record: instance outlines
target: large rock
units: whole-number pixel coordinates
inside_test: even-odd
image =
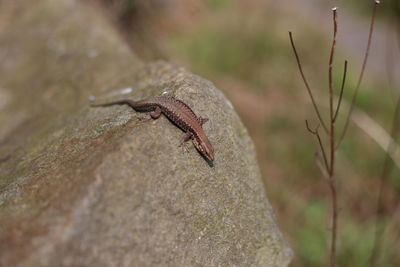
[[[184,70],[162,62],[144,64],[126,46],[98,11],[77,1],[19,1],[0,1],[0,230],[0,266],[287,266],[291,258],[291,251],[277,228],[272,210],[266,198],[252,143],[243,125],[227,99],[211,83]],[[88,104],[88,95],[101,95],[123,87],[133,87],[130,97],[137,99],[166,92],[186,102],[199,114],[210,119],[204,127],[215,149],[215,164],[211,168],[190,143],[185,149],[179,146],[184,134],[163,117],[155,121],[141,121],[142,115],[125,106],[91,108]]]

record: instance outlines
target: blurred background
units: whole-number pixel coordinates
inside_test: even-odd
[[[203,0],[85,0],[104,11],[138,55],[147,60],[164,59],[182,66],[214,83],[232,102],[254,140],[268,195],[277,215],[277,220],[296,253],[292,266],[326,266],[329,253],[330,231],[330,198],[328,185],[317,165],[315,155],[317,148],[315,137],[307,132],[304,121],[308,119],[313,127],[317,125],[316,117],[298,70],[288,37],[288,32],[292,30],[305,72],[323,114],[327,119],[328,93],[328,64],[332,33],[332,7],[338,6],[338,39],[337,52],[334,63],[334,82],[338,95],[343,71],[343,63],[346,58],[349,62],[349,67],[343,102],[338,124],[338,133],[343,128],[343,124],[360,71],[366,46],[373,1],[357,0],[350,1],[284,0]],[[400,190],[399,151],[392,160],[387,160],[388,137],[392,134],[399,145],[399,117],[394,117],[398,106],[400,77],[399,4],[397,0],[385,0],[379,7],[368,64],[356,103],[356,111],[352,117],[346,137],[337,152],[336,174],[339,198],[338,266],[369,266],[370,258],[374,250],[377,261],[376,266],[400,266]],[[377,211],[379,190],[382,197]]]

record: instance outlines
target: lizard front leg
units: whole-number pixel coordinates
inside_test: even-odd
[[[186,145],[185,146],[186,142],[187,142],[192,139],[193,139],[193,134],[190,132],[186,132],[183,139],[180,144],[179,147],[183,147],[185,152],[188,152],[188,149]]]
[[[186,132],[183,139],[180,144],[179,146],[181,146],[185,143],[192,139],[193,138],[193,134],[190,132]]]

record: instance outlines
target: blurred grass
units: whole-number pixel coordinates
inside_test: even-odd
[[[272,12],[264,13],[252,10],[243,10],[242,6],[224,2],[224,9],[215,14],[208,15],[186,33],[169,39],[171,58],[178,58],[193,71],[212,80],[230,97],[231,89],[225,85],[226,76],[242,85],[243,94],[254,94],[262,99],[262,104],[270,106],[271,114],[263,114],[262,118],[247,111],[247,107],[242,104],[239,97],[233,101],[255,141],[269,195],[279,215],[280,220],[295,249],[297,256],[292,266],[324,266],[326,263],[329,240],[330,201],[328,191],[314,162],[315,140],[305,131],[304,118],[315,118],[301,80],[286,35],[287,29],[280,26],[281,14]],[[338,260],[340,266],[365,266],[368,262],[373,242],[375,195],[384,154],[368,136],[351,126],[350,131],[338,155],[346,164],[338,167],[341,208],[351,207],[350,212],[341,212],[339,233]],[[315,32],[304,20],[295,35],[303,63],[312,85],[324,98],[327,86],[326,73],[329,44],[329,36]],[[393,109],[392,100],[382,92],[382,81],[370,81],[364,84],[357,100],[357,106],[388,127]],[[352,91],[355,87],[359,70],[350,69],[344,98],[351,102]],[[260,20],[255,22],[244,20],[231,21],[229,17],[255,12]],[[384,259],[383,266],[395,266],[399,264],[399,256]],[[336,84],[340,84],[341,80],[342,67],[337,64],[335,80]],[[398,250],[395,246],[389,246],[381,249],[395,255]],[[295,205],[297,210],[289,207],[279,208],[292,205],[298,197],[303,201]],[[269,97],[281,99],[281,103],[272,102]],[[282,190],[289,190],[289,194],[282,194]]]
[[[244,81],[250,85],[249,89],[256,90],[264,90],[264,88],[273,86],[270,81],[277,80],[288,88],[295,86],[293,79],[287,79],[287,75],[294,70],[293,66],[287,66],[287,59],[291,57],[291,50],[281,48],[288,46],[284,42],[282,36],[273,35],[263,31],[272,29],[269,26],[267,29],[263,23],[257,22],[247,25],[240,21],[230,22],[228,17],[227,21],[216,24],[211,20],[203,25],[199,25],[196,31],[190,32],[184,35],[178,35],[168,40],[170,48],[174,53],[179,54],[179,58],[187,62],[194,71],[206,77],[217,79],[227,76]]]
[[[169,59],[212,81],[230,98],[247,127],[254,141],[269,197],[278,215],[280,225],[295,250],[295,259],[292,266],[326,266],[329,243],[330,200],[327,185],[315,163],[316,141],[305,129],[304,119],[309,119],[312,125],[316,125],[315,115],[298,71],[288,38],[287,30],[292,30],[304,68],[322,111],[326,116],[327,90],[327,64],[330,46],[331,29],[320,28],[300,12],[285,8],[281,2],[255,0],[246,1],[210,0],[205,2],[189,1],[178,1],[169,8],[158,10],[154,15],[147,18],[148,28],[152,29],[153,43],[162,44],[161,50],[154,53],[168,55]],[[380,175],[385,154],[367,134],[350,124],[349,131],[337,154],[337,172],[340,214],[339,223],[338,266],[366,266],[370,256],[373,242],[376,199]],[[393,100],[383,81],[369,76],[368,69],[357,100],[357,106],[384,127],[389,129],[394,109]],[[400,250],[398,243],[399,226],[386,233],[380,266],[400,266]],[[395,168],[385,186],[385,207],[389,210],[395,210],[396,197],[400,192],[400,172]],[[359,69],[355,69],[349,57],[348,80],[344,96],[349,104],[358,78]],[[335,63],[335,84],[339,87],[342,78],[343,58],[339,50]],[[389,214],[379,218],[379,225],[385,225],[393,221]],[[339,119],[339,130],[343,125],[343,115]],[[366,19],[364,32],[368,32],[368,23]],[[296,21],[294,30],[292,24],[287,21]],[[331,14],[327,9],[326,18]]]

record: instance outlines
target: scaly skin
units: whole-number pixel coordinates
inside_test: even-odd
[[[92,106],[106,106],[126,104],[133,108],[135,111],[144,112],[150,112],[150,116],[154,119],[159,118],[162,113],[170,120],[186,133],[184,140],[185,141],[191,140],[198,151],[211,163],[214,161],[214,150],[201,125],[209,119],[199,117],[183,102],[171,96],[158,96],[142,100],[136,101],[128,99],[124,99],[116,101],[97,104],[92,104]]]

